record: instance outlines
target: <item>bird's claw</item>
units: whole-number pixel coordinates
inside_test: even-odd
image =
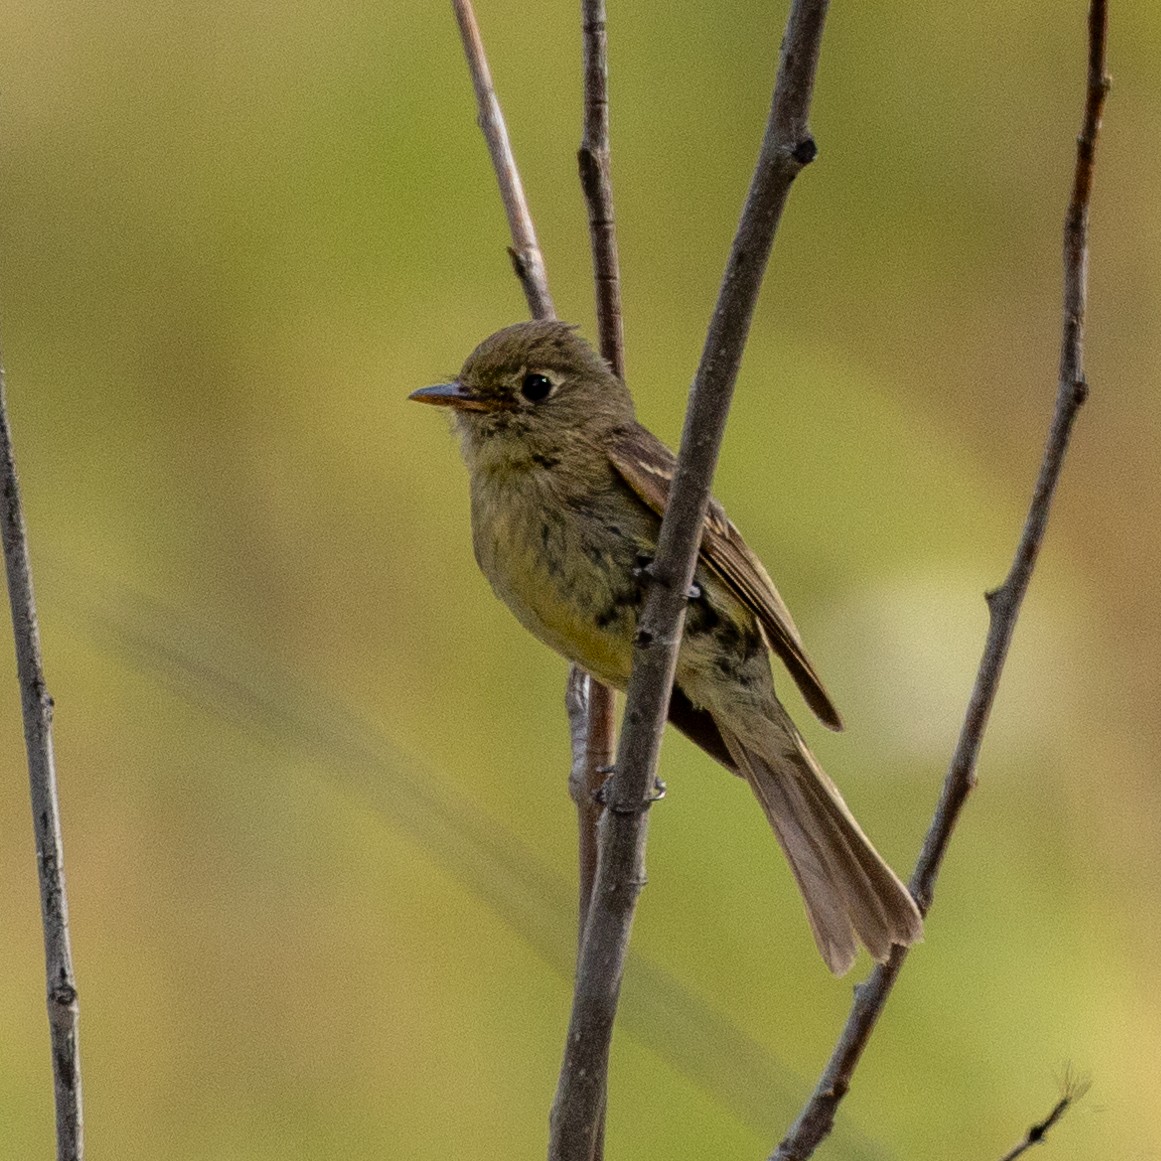
[[[654,577],[653,566],[653,558],[646,553],[637,553],[636,564],[632,571],[633,575],[638,578],[645,576]],[[702,589],[695,583],[689,586],[686,592],[687,600],[699,600],[702,595]]]
[[[596,767],[596,773],[603,776],[601,783],[592,793],[593,801],[603,808],[608,806],[612,777],[615,772],[615,765]]]
[[[610,801],[612,781],[612,776],[615,772],[615,766],[597,768],[599,773],[608,775],[600,786],[593,793],[593,798],[600,806],[618,811],[618,807]],[[667,784],[659,778],[655,777],[652,788],[645,801],[645,807],[666,797],[667,791]]]

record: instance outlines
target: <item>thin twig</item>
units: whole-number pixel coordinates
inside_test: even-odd
[[[1048,1133],[1070,1108],[1086,1095],[1091,1085],[1087,1078],[1074,1076],[1070,1071],[1066,1071],[1062,1086],[1062,1094],[1046,1118],[1028,1128],[1024,1140],[1003,1156],[1000,1161],[1014,1161],[1033,1146],[1044,1142]]]
[[[1033,1146],[1044,1142],[1047,1133],[1064,1114],[1073,1102],[1068,1098],[1062,1097],[1053,1108],[1046,1119],[1030,1127],[1024,1140],[1003,1156],[1002,1161],[1014,1161]]]
[[[477,99],[478,123],[487,143],[507,216],[513,245],[508,249],[514,268],[523,288],[531,315],[538,320],[555,318],[555,308],[548,289],[546,269],[511,148],[503,115],[494,90],[479,29],[470,0],[452,0]]]
[[[613,699],[610,691],[577,666],[571,666],[564,699],[570,725],[572,764],[569,781],[570,794],[576,806],[578,825],[578,962],[586,918],[596,873],[597,861],[597,828],[602,808],[596,795],[613,761]],[[597,690],[610,694],[607,698],[593,698]]]
[[[488,144],[512,238],[509,253],[533,317],[541,320],[556,317],[548,286],[546,269],[490,72],[471,0],[452,0],[477,99],[478,122]],[[572,753],[568,787],[578,813],[578,964],[598,863],[597,832],[601,809],[596,795],[612,762],[614,739],[614,701],[612,692],[575,665],[570,668],[565,697]],[[607,99],[604,88],[603,10],[599,48],[590,45],[590,18],[585,8],[585,126],[580,165],[584,185],[586,147],[592,140],[603,144],[605,183],[593,196],[604,199],[596,203],[590,200],[590,221],[601,221],[600,242],[593,224],[593,250],[602,351],[619,375],[623,373],[620,333],[619,281],[612,218],[611,188],[607,180]],[[602,1127],[585,1161],[601,1161],[603,1150],[603,1114]],[[615,317],[615,328],[607,330],[609,317]],[[600,75],[590,76],[591,67]]]
[[[578,172],[588,211],[600,351],[616,375],[625,378],[620,276],[610,166],[609,112],[606,8],[604,0],[581,0],[584,87],[582,140],[578,152]],[[595,800],[612,762],[615,743],[614,693],[610,688],[588,676],[588,710],[583,759],[583,798],[576,799],[580,832],[580,935],[578,939],[578,967],[598,863],[598,829],[601,811]],[[590,1161],[602,1161],[604,1155],[605,1099],[593,1143]]]
[[[526,198],[509,142],[502,111],[495,93],[471,0],[452,0],[477,97],[478,122],[488,142],[502,200],[509,222],[513,244],[509,249],[516,274],[521,282],[533,317],[540,319],[555,318],[546,272]],[[572,759],[568,786],[578,812],[579,850],[579,931],[583,931],[597,863],[596,829],[601,809],[595,795],[613,758],[613,703],[611,691],[593,681],[582,669],[572,666],[566,687],[565,702],[570,728]],[[613,254],[615,284],[615,248]]]
[[[20,688],[39,876],[45,953],[47,1005],[53,1066],[58,1161],[82,1161],[83,1133],[78,1027],[79,1011],[70,945],[62,843],[51,732],[53,704],[45,683],[24,520],[7,411],[5,375],[0,363],[0,487],[3,497],[0,518]]]
[[[635,645],[633,669],[608,807],[602,818],[598,880],[590,906],[567,1043],[550,1126],[550,1161],[588,1161],[600,1121],[613,1025],[635,904],[644,880],[644,851],[648,813],[689,588],[692,580],[711,483],[741,357],[772,242],[793,179],[817,152],[806,125],[827,5],[826,0],[794,0],[788,20],[768,125],[691,392],[672,492],[663,523]]]
[[[621,379],[625,378],[620,280],[610,167],[609,116],[606,21],[605,0],[582,0],[584,92],[584,130],[578,156],[580,178],[588,209],[596,295],[598,330],[602,355]]]
[[[569,671],[565,700],[570,726],[572,762],[569,780],[569,790],[577,811],[578,837],[578,904],[577,965],[578,971],[589,908],[596,879],[599,854],[599,824],[603,808],[599,800],[599,793],[613,761],[615,738],[614,696],[611,689],[598,681],[578,666],[572,664]],[[604,1110],[593,1144],[592,1161],[603,1161],[604,1151]]]
[[[610,171],[605,0],[582,0],[582,30],[584,85],[582,142],[578,151],[579,175],[588,210],[600,351],[614,372],[623,380],[625,375],[619,270]],[[585,738],[583,800],[577,802],[583,834],[581,865],[581,934],[596,873],[596,828],[600,813],[594,801],[614,757],[614,697],[611,689],[589,677],[587,703],[588,730]]]
[[[606,42],[606,16],[604,0],[581,0],[584,84],[582,141],[578,151],[578,167],[589,219],[600,352],[616,374],[624,380],[625,370],[621,310],[620,278],[610,172],[609,111]],[[608,687],[591,678],[587,679],[587,731],[584,736],[583,773],[577,805],[581,839],[581,929],[582,933],[596,873],[596,829],[600,814],[595,798],[612,763],[615,740],[614,694]],[[580,679],[574,666],[569,685]]]
[[[925,915],[932,904],[936,879],[959,814],[975,782],[978,755],[1019,611],[1039,552],[1074,421],[1089,391],[1083,373],[1083,339],[1087,286],[1087,232],[1094,159],[1104,101],[1110,82],[1105,70],[1106,0],[1092,0],[1089,18],[1089,55],[1086,103],[1082,131],[1078,139],[1074,181],[1064,229],[1064,306],[1059,381],[1055,409],[1025,525],[1009,572],[1001,588],[987,594],[990,628],[961,731],[943,786],[941,797],[909,886]],[[907,955],[907,948],[895,947],[889,961],[876,967],[866,982],[858,987],[851,1013],[815,1091],[770,1161],[804,1161],[832,1129],[836,1108],[849,1088],[851,1077]]]

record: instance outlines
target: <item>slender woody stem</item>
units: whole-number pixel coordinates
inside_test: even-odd
[[[525,294],[531,315],[538,320],[555,318],[555,309],[548,287],[546,270],[499,103],[495,93],[479,29],[470,0],[453,0],[453,5],[477,100],[478,123],[487,143],[500,189],[501,198],[507,215],[512,242],[509,253]]]
[[[505,122],[491,79],[482,40],[470,0],[452,0],[477,98],[478,120],[489,147],[514,245],[508,249],[533,317],[547,320],[555,317],[546,272],[523,187],[509,143]],[[596,828],[601,809],[595,796],[613,756],[613,693],[574,665],[570,670],[565,697],[573,755],[569,781],[570,792],[578,811],[579,851],[579,928],[582,933],[597,864]],[[606,271],[612,262],[612,283],[618,298],[615,245],[611,230],[611,200],[607,214],[612,250],[598,253],[594,236],[594,263]],[[588,137],[588,89],[586,81],[586,141]],[[620,351],[618,334],[617,359]]]
[[[1059,382],[1055,409],[1025,526],[1003,586],[987,595],[990,627],[961,732],[910,887],[925,915],[932,903],[936,879],[959,814],[975,782],[978,755],[1019,611],[1041,546],[1073,424],[1088,392],[1083,370],[1083,345],[1087,284],[1087,231],[1095,152],[1109,79],[1105,71],[1106,0],[1092,0],[1089,18],[1089,56],[1086,101],[1082,132],[1078,138],[1073,187],[1064,227],[1064,304]],[[907,955],[907,948],[895,947],[889,961],[876,967],[866,982],[858,987],[851,1013],[817,1087],[785,1139],[772,1154],[771,1161],[805,1161],[832,1129],[837,1106],[849,1088],[850,1080]]]
[[[1074,1076],[1070,1071],[1065,1074],[1062,1094],[1045,1118],[1028,1129],[1023,1140],[1005,1154],[1001,1161],[1014,1161],[1034,1146],[1044,1142],[1049,1132],[1079,1100],[1085,1096],[1090,1086],[1089,1082],[1086,1078]]]
[[[582,141],[578,151],[579,175],[588,211],[600,349],[609,366],[623,380],[625,373],[621,309],[620,279],[610,172],[609,111],[606,42],[606,16],[604,0],[581,0],[584,86]],[[581,935],[596,874],[596,828],[601,810],[593,805],[613,760],[615,740],[613,691],[590,677],[587,685],[588,724],[583,761],[582,799],[577,798],[581,834]]]
[[[713,473],[744,345],[774,236],[793,178],[817,153],[806,125],[827,6],[826,0],[794,0],[788,20],[769,121],[690,396],[673,489],[664,519],[639,627],[610,804],[603,817],[598,878],[589,911],[565,1055],[550,1125],[550,1161],[588,1161],[600,1122],[613,1026],[636,899],[644,882],[644,852],[647,818],[685,611],[686,595],[692,579]]]
[[[578,156],[580,178],[588,209],[595,284],[598,328],[602,355],[621,379],[625,378],[620,280],[610,167],[609,114],[606,15],[605,0],[582,0],[584,92],[584,129]]]
[[[580,180],[588,211],[600,350],[606,361],[623,381],[625,374],[620,278],[610,167],[609,115],[606,8],[604,0],[581,0],[584,89],[582,141],[577,153]],[[590,677],[588,682],[588,718],[583,757],[583,798],[576,799],[580,832],[580,936],[578,940],[578,969],[583,945],[583,938],[598,867],[600,810],[595,801],[612,762],[615,744],[614,694],[610,688]],[[602,1161],[604,1150],[606,1092],[591,1154],[592,1161]]]
[[[58,1161],[81,1161],[84,1152],[78,1026],[79,1009],[71,954],[61,832],[51,732],[53,702],[45,685],[25,526],[8,417],[4,369],[0,364],[0,520],[20,687],[40,888],[45,955],[48,1015],[53,1066]]]
[[[576,806],[578,825],[578,962],[589,904],[596,875],[598,855],[598,826],[602,808],[597,795],[613,759],[613,701],[611,691],[574,664],[570,669],[566,689],[565,702],[570,724],[572,763],[569,781],[570,794]],[[608,694],[606,698],[597,697],[598,691]]]
[[[606,42],[606,14],[604,0],[581,0],[584,88],[582,141],[578,151],[579,175],[588,210],[600,351],[614,372],[624,380],[625,370],[621,313],[620,279],[610,174],[609,111]],[[588,677],[588,727],[583,758],[583,798],[577,798],[578,818],[581,830],[581,936],[596,874],[597,827],[601,810],[594,802],[613,760],[615,740],[614,694],[608,687]]]
[[[619,280],[612,217],[611,186],[608,181],[607,98],[605,91],[604,14],[590,18],[590,0],[583,0],[585,37],[585,130],[580,155],[582,182],[589,200],[602,352],[619,375],[624,373],[620,333]],[[494,87],[471,0],[452,0],[477,99],[478,121],[488,145],[513,240],[509,252],[533,318],[555,318],[555,309],[548,287],[546,270]],[[614,753],[614,704],[612,691],[575,666],[571,666],[564,699],[570,726],[572,761],[568,785],[578,813],[578,965],[598,861],[598,827],[601,809],[596,797]],[[603,1114],[601,1128],[585,1161],[600,1161],[603,1150]],[[591,188],[585,174],[593,168],[605,177]],[[586,166],[585,158],[595,142],[595,160]]]

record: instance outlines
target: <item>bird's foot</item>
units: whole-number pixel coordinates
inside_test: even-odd
[[[603,807],[611,809],[619,813],[637,813],[634,809],[626,810],[611,802],[611,790],[615,766],[598,767],[597,772],[606,776],[600,787],[593,792],[593,797],[596,802]],[[652,789],[645,801],[642,808],[646,808],[653,803],[665,798],[668,790],[665,782],[655,776]]]
[[[654,559],[646,553],[637,553],[636,564],[632,571],[633,575],[638,578],[643,576],[656,577],[653,568]],[[691,584],[686,593],[687,600],[698,600],[702,595],[702,589],[696,584]]]

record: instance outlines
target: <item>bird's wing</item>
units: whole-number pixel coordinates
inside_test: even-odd
[[[758,619],[770,647],[784,663],[811,709],[829,728],[842,729],[841,718],[805,652],[793,619],[760,561],[727,516],[721,505],[711,497],[705,522],[700,552],[701,560],[719,576]],[[659,516],[665,513],[677,461],[668,448],[645,428],[637,425],[615,431],[607,450],[612,465],[630,487]]]

